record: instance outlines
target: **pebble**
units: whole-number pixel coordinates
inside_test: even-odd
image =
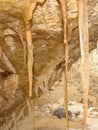
[[[60,107],[56,109],[53,113],[53,115],[58,117],[59,118],[66,118],[66,116],[65,111],[63,107]],[[68,112],[70,117],[72,114],[69,110]]]

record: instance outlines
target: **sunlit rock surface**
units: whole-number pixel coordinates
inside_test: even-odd
[[[26,45],[25,30],[23,16],[24,12],[26,8],[27,0],[0,0],[0,122],[1,126],[5,120],[6,116],[10,115],[21,103],[25,101],[26,95],[28,95],[28,75],[26,63],[24,56],[26,51]],[[64,62],[64,56],[63,33],[62,19],[61,15],[60,6],[57,0],[46,0],[43,4],[39,4],[40,1],[38,1],[37,7],[34,12],[31,22],[32,39],[34,46],[34,89],[33,94],[35,97],[35,91],[38,91],[40,86],[44,85],[43,86],[47,88],[51,86],[58,78],[63,70]],[[70,61],[69,66],[78,59],[80,55],[79,40],[78,29],[77,8],[77,4],[76,0],[69,0],[67,6],[68,4],[68,36],[70,51]],[[90,0],[88,5],[89,9],[89,26],[90,50],[95,48],[97,44],[98,38],[98,0]]]

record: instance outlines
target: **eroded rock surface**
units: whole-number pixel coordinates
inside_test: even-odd
[[[28,75],[25,57],[26,47],[25,29],[24,25],[23,16],[26,6],[26,0],[0,0],[0,113],[1,125],[5,118],[2,118],[12,113],[12,110],[15,110],[25,99],[28,94]],[[31,25],[32,39],[34,46],[34,90],[33,94],[35,97],[35,92],[38,91],[40,86],[43,86],[47,88],[53,84],[56,81],[63,70],[64,62],[64,55],[63,34],[63,30],[60,6],[57,0],[47,0],[42,4],[38,4],[31,21]],[[68,0],[68,36],[70,51],[70,65],[78,59],[80,55],[79,41],[77,17],[77,0]],[[98,0],[89,0],[89,25],[90,47],[90,51],[96,47],[98,39]]]

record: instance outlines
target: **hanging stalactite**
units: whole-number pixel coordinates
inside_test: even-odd
[[[34,130],[36,130],[35,125],[34,110],[34,103],[31,103],[31,99],[33,90],[33,73],[34,59],[34,55],[33,57],[34,51],[33,53],[34,46],[32,42],[32,37],[30,23],[31,18],[32,20],[34,9],[35,9],[37,5],[37,1],[38,3],[42,3],[46,0],[40,0],[42,1],[38,0],[40,1],[35,0],[31,1],[33,0],[28,0],[27,2],[27,6],[25,11],[24,12],[23,16],[25,25],[26,38],[27,44],[27,51],[26,55],[27,53],[27,59],[28,57],[27,62],[28,73],[29,83],[29,97],[26,98],[28,99],[26,99],[30,115],[32,123],[33,129]]]
[[[67,129],[69,130],[69,126],[68,115],[68,108],[67,93],[68,79],[68,69],[69,55],[69,49],[67,35],[67,13],[66,8],[67,4],[66,6],[66,0],[59,0],[61,7],[62,16],[64,29],[64,39],[65,53],[65,72],[63,76],[65,77],[63,77],[64,81],[64,102],[65,106],[66,120]]]
[[[27,47],[27,59],[28,57],[27,63],[28,69],[29,83],[29,97],[32,97],[32,89],[33,83],[32,85],[33,79],[33,65],[34,61],[33,54],[33,49],[34,47],[32,42],[32,38],[30,25],[30,21],[32,18],[33,12],[36,6],[36,0],[31,3],[31,2],[32,1],[28,0],[27,5],[27,7],[25,11],[23,16],[25,24],[26,35]]]
[[[79,20],[79,28],[80,40],[81,56],[81,65],[82,71],[81,75],[82,77],[83,91],[84,107],[84,113],[83,126],[83,130],[85,129],[86,122],[87,116],[88,100],[89,83],[89,45],[88,30],[88,15],[87,6],[88,0],[78,0],[78,10],[79,16],[78,14]]]
[[[42,4],[46,1],[44,0],[28,0],[27,3],[27,5],[23,15],[23,17],[25,25],[26,34],[27,48],[27,54],[26,52],[27,56],[27,64],[28,68],[29,82],[29,97],[33,97],[32,96],[33,87],[32,89],[33,86],[33,67],[34,61],[33,52],[34,46],[32,42],[31,28],[30,24],[30,20],[32,19],[34,11],[37,5],[37,3]]]
[[[27,53],[27,59],[28,57],[27,62],[28,73],[29,83],[29,97],[27,97],[27,103],[31,119],[32,123],[33,129],[36,130],[35,126],[34,113],[34,109],[33,110],[31,106],[33,105],[33,108],[34,106],[35,105],[31,103],[31,100],[33,88],[33,65],[34,61],[33,54],[33,49],[34,47],[32,41],[32,36],[31,32],[30,21],[32,18],[34,9],[35,9],[37,1],[36,3],[36,0],[35,0],[32,2],[29,0],[28,0],[27,5],[27,7],[23,15],[25,26],[26,35],[27,47],[27,51],[26,55]]]

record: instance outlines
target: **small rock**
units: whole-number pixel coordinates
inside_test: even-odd
[[[74,101],[70,101],[69,100],[68,105],[74,105],[78,103]]]
[[[80,115],[80,111],[76,111],[74,114],[76,117]]]
[[[81,112],[79,116],[77,117],[81,119],[83,118],[83,114]]]
[[[94,118],[98,116],[98,112],[92,112],[90,116],[90,117]]]
[[[66,118],[66,116],[64,108],[59,107],[59,108],[56,109],[53,113],[54,116],[56,116],[61,119],[62,118]],[[70,111],[68,111],[70,117],[72,115]]]
[[[89,107],[88,111],[90,112],[94,110],[96,108],[94,107]]]
[[[54,85],[53,87],[49,88],[50,91],[54,91],[55,89]]]
[[[63,98],[58,101],[59,106],[64,106],[64,99]]]

